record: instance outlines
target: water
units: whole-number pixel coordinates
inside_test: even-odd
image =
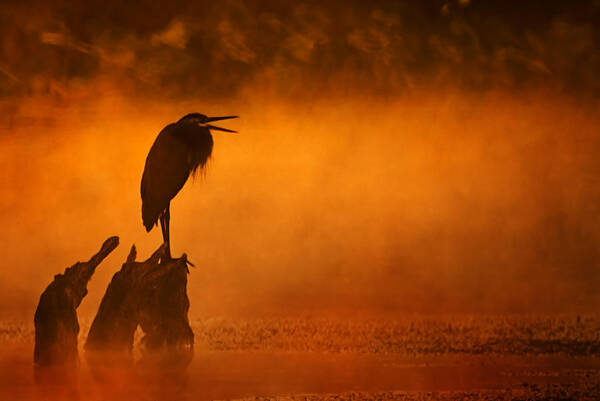
[[[411,357],[395,354],[376,354],[297,352],[227,351],[198,350],[188,367],[159,366],[153,361],[131,366],[113,361],[92,366],[82,357],[77,379],[70,385],[51,383],[39,384],[34,381],[32,359],[32,347],[25,344],[5,345],[0,362],[0,398],[24,400],[61,400],[65,399],[110,400],[186,400],[230,399],[263,396],[282,396],[294,394],[323,394],[357,392],[404,391],[411,392],[500,390],[532,385],[554,384],[564,386],[574,382],[583,374],[597,374],[600,369],[600,359],[595,357],[573,358],[562,356],[546,357],[542,356],[528,357],[492,355],[472,356],[455,355],[443,356]]]

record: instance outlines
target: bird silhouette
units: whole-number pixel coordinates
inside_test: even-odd
[[[190,175],[194,173],[198,168],[203,169],[211,155],[213,146],[213,139],[210,130],[235,133],[236,131],[218,127],[208,124],[215,121],[235,118],[239,116],[209,117],[199,113],[192,113],[185,116],[175,123],[170,124],[162,129],[152,146],[147,156],[141,182],[142,214],[143,224],[148,232],[160,221],[164,242],[166,246],[166,257],[171,259],[169,226],[170,218],[170,202],[181,189]]]

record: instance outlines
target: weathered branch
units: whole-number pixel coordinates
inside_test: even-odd
[[[188,319],[189,301],[187,295],[187,258],[173,259],[165,258],[166,245],[161,245],[145,262],[135,262],[137,253],[134,245],[121,269],[114,275],[101,302],[98,312],[91,326],[85,346],[87,351],[101,351],[105,350],[130,352],[133,346],[133,337],[138,324],[146,334],[144,342],[150,350],[163,346],[173,346],[191,349],[193,342],[193,335]]]
[[[93,256],[87,263],[95,269],[119,244],[119,239],[115,236],[109,238],[102,244],[101,248],[98,253]]]
[[[77,365],[78,361],[77,342],[79,327],[76,310],[87,293],[87,284],[100,262],[118,246],[119,241],[118,237],[111,237],[104,242],[98,253],[93,256],[88,262],[78,262],[74,265],[66,269],[64,273],[55,275],[53,282],[49,284],[41,296],[34,316],[35,332],[35,338],[34,361],[37,366],[64,365]]]

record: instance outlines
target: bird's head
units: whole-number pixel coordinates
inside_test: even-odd
[[[212,122],[227,119],[238,118],[238,116],[209,117],[205,115],[198,113],[190,113],[181,118],[177,123],[188,123],[197,124],[198,126],[205,127],[211,130],[223,131],[225,132],[236,133],[236,131],[214,126],[208,123]]]

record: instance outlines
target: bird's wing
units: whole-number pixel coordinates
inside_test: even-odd
[[[141,185],[142,209],[142,218],[147,231],[151,230],[161,214],[168,206],[171,199],[178,193],[185,183],[190,173],[188,158],[187,154],[189,150],[187,146],[174,137],[170,131],[174,126],[167,126],[159,135],[151,148],[146,160],[145,168],[143,173]]]

